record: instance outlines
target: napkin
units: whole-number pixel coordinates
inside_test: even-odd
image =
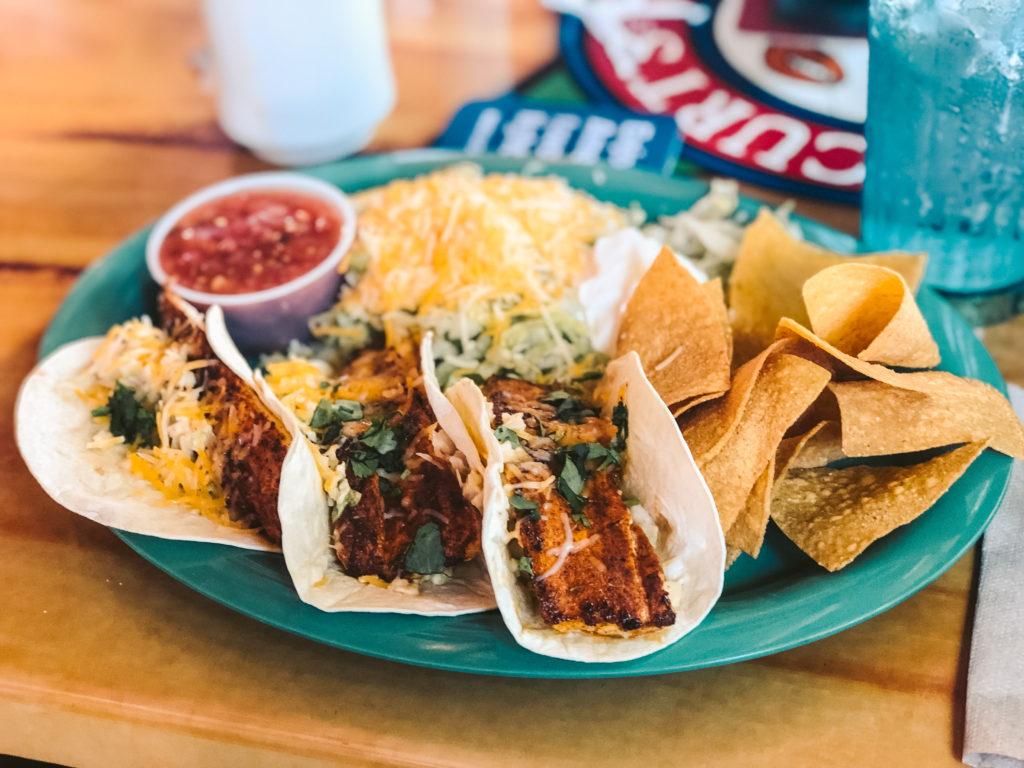
[[[1024,768],[1024,463],[1016,460],[1013,467],[1010,485],[1001,508],[985,534],[982,547],[980,578],[968,677],[963,762],[976,768]],[[1011,401],[1018,414],[1024,414],[1024,389],[1011,384],[1009,388]]]

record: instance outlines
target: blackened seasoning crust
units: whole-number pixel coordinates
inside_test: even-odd
[[[207,378],[207,393],[218,405],[214,415],[214,431],[215,435],[214,462],[220,468],[221,482],[230,516],[246,526],[259,527],[267,538],[276,543],[281,542],[281,527],[278,512],[278,499],[281,471],[291,438],[283,424],[266,407],[251,388],[225,366],[217,362],[215,378]]]
[[[647,536],[635,523],[622,497],[620,469],[613,465],[591,471],[581,492],[587,501],[580,511],[574,510],[552,482],[541,490],[529,487],[518,491],[523,498],[538,505],[536,510],[514,509],[518,543],[529,560],[532,574],[522,574],[544,623],[560,631],[579,630],[608,635],[627,635],[672,625],[676,619],[665,585],[661,564]],[[583,416],[566,423],[556,417],[557,408],[542,399],[550,400],[548,388],[512,379],[490,379],[483,388],[493,407],[497,425],[502,423],[502,414],[521,414],[530,438],[524,447],[530,459],[506,464],[505,483],[542,483],[560,470],[559,452],[579,443],[598,443],[608,449],[617,432],[612,422],[599,416]],[[567,527],[576,550],[565,556]]]
[[[247,527],[259,528],[270,541],[281,543],[281,529],[278,512],[278,495],[282,465],[291,441],[290,434],[283,424],[263,403],[249,385],[216,358],[202,329],[189,319],[164,291],[159,298],[158,307],[162,328],[176,341],[186,346],[189,359],[213,361],[196,373],[203,388],[202,399],[212,412],[214,439],[212,458],[219,476],[229,515],[234,520]]]
[[[362,351],[347,366],[336,381],[341,391],[376,393],[361,398],[365,420],[346,424],[337,458],[346,462],[348,483],[361,497],[341,511],[334,524],[333,545],[342,570],[350,576],[375,576],[386,582],[412,575],[405,568],[405,557],[419,529],[430,522],[439,528],[446,567],[473,559],[480,551],[481,513],[465,499],[449,453],[436,447],[444,443],[425,395],[418,366],[412,352],[387,349]],[[376,424],[383,423],[392,431],[399,445],[394,449],[400,459],[394,467],[386,467],[363,478],[354,471],[353,460],[364,449],[359,440]]]

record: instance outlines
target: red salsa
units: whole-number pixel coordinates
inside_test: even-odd
[[[235,294],[259,291],[283,284],[308,272],[323,261],[334,249],[340,238],[341,221],[337,210],[317,197],[289,191],[266,190],[235,193],[203,204],[184,215],[168,233],[160,248],[159,261],[168,278],[185,288],[216,294]]]

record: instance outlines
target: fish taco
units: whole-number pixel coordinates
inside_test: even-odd
[[[284,473],[280,510],[286,563],[299,596],[306,602],[326,611],[361,611],[451,615],[492,609],[494,602],[481,554],[483,464],[460,419],[437,385],[428,336],[419,350],[407,341],[393,346],[362,349],[341,367],[294,356],[269,362],[256,379],[260,391],[285,411],[295,433],[308,443],[314,462],[301,468],[289,464]]]
[[[508,628],[521,646],[544,655],[586,662],[626,661],[657,651],[678,640],[702,620],[721,593],[725,552],[714,502],[669,411],[645,377],[637,354],[631,353],[610,363],[601,382],[564,387],[534,384],[520,379],[493,377],[479,386],[464,378],[446,392],[486,457],[482,546],[499,609]]]
[[[50,497],[82,516],[122,530],[168,538],[229,544],[257,550],[277,550],[282,536],[277,509],[282,466],[294,442],[282,419],[264,404],[247,381],[215,354],[204,316],[171,292],[159,296],[159,324],[144,316],[113,326],[105,336],[85,338],[65,345],[44,359],[24,382],[16,406],[17,441],[30,470]]]

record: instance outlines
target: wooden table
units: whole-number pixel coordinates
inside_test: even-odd
[[[261,164],[231,144],[216,127],[210,97],[192,65],[203,40],[195,6],[178,0],[83,3],[72,0],[27,0],[5,4],[0,22],[0,317],[0,533],[0,751],[72,765],[519,766],[528,765],[937,766],[958,764],[974,557],[968,556],[918,596],[862,626],[805,648],[730,667],[651,679],[573,682],[490,679],[420,670],[331,650],[266,627],[208,602],[134,555],[107,530],[66,512],[40,492],[16,454],[11,417],[16,387],[32,366],[41,332],[82,267],[192,189]],[[378,133],[375,150],[428,143],[461,101],[498,93],[554,57],[555,21],[532,2],[394,0],[391,21],[400,96],[398,107]],[[1019,323],[996,330],[1003,370],[1023,379]],[[819,204],[800,208],[847,230],[857,225],[855,210]]]

